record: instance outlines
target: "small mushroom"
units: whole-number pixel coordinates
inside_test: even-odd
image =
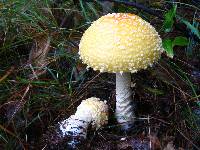
[[[89,125],[92,124],[92,127],[97,130],[98,129],[104,125],[106,125],[108,120],[108,108],[107,104],[99,99],[99,98],[92,97],[82,101],[81,103],[77,108],[77,110],[75,114],[70,116],[69,118],[65,120],[58,123],[59,125],[59,135],[63,137],[63,138],[68,137],[68,139],[70,139],[67,144],[69,149],[76,149],[78,145],[79,145],[86,139],[87,135],[87,130]]]
[[[138,16],[133,14],[127,13],[112,13],[104,16],[93,22],[91,26],[86,30],[81,39],[79,46],[79,51],[80,57],[84,63],[91,67],[95,70],[99,70],[101,72],[105,72],[116,73],[116,109],[115,113],[117,121],[122,125],[122,129],[127,130],[134,121],[135,116],[134,111],[134,103],[132,97],[133,93],[131,89],[131,73],[134,73],[142,69],[145,69],[159,59],[162,51],[163,51],[162,45],[162,41],[160,37],[153,26]]]

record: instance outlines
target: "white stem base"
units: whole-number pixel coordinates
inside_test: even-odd
[[[67,119],[59,123],[59,127],[61,132],[62,137],[69,136],[78,136],[84,138],[82,139],[86,139],[87,133],[87,129],[90,122],[85,121],[79,118],[74,115],[71,116]]]
[[[131,73],[116,73],[116,108],[115,115],[118,122],[118,123],[123,124],[133,124],[135,116],[134,112],[134,108],[132,94],[133,94],[131,88]]]
[[[89,122],[82,120],[81,120],[77,117],[74,115],[73,115],[61,122],[59,122],[59,130],[58,134],[63,138],[66,138],[67,136],[68,140],[66,141],[67,145],[67,149],[77,149],[80,144],[86,139],[87,135],[87,130],[89,123]]]

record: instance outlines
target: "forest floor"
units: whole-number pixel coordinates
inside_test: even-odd
[[[58,122],[67,118],[75,112],[77,107],[83,100],[93,96],[98,97],[103,100],[107,100],[109,107],[109,120],[108,125],[96,131],[89,129],[88,138],[80,149],[107,150],[127,150],[131,149],[140,150],[200,150],[200,144],[200,35],[199,29],[200,17],[200,0],[169,1],[153,0],[148,1],[144,0],[137,0],[137,2],[127,2],[115,0],[104,1],[70,0],[65,1],[55,0],[36,1],[22,0],[0,1],[0,120],[0,149],[10,150],[49,149],[65,149],[66,140],[57,138],[55,131]],[[135,84],[133,88],[135,93],[134,98],[136,104],[136,120],[134,128],[128,133],[120,131],[119,126],[116,121],[114,116],[115,104],[115,74],[103,73],[91,69],[87,70],[85,65],[81,63],[78,54],[79,48],[78,46],[83,33],[89,27],[92,22],[101,16],[113,12],[127,12],[136,14],[144,19],[154,26],[161,36],[165,50],[160,60],[152,67],[138,72],[132,75],[132,80]]]

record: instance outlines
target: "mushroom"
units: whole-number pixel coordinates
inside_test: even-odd
[[[132,96],[133,94],[131,87],[131,73],[135,73],[141,69],[145,69],[159,59],[162,51],[163,51],[162,45],[162,41],[160,37],[153,26],[138,16],[133,14],[127,13],[112,13],[104,16],[93,22],[91,26],[86,30],[81,39],[79,46],[79,53],[80,57],[84,63],[96,70],[103,72],[116,73],[116,106],[115,115],[117,120],[122,126],[122,130],[128,130],[134,123],[135,114],[134,111],[135,108]]]
[[[65,120],[58,123],[59,125],[59,134],[62,138],[66,138],[67,137],[70,139],[67,144],[68,145],[68,149],[76,149],[78,145],[79,145],[86,139],[87,135],[87,130],[89,125],[92,124],[92,127],[96,129],[97,130],[104,125],[106,125],[108,121],[108,107],[105,101],[104,102],[99,100],[99,98],[92,97],[82,101],[81,103],[77,108],[77,110],[75,114],[70,116],[69,118]]]

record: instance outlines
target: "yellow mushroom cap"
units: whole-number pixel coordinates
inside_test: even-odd
[[[136,72],[141,69],[145,69],[159,59],[160,55],[163,50],[162,45],[162,41],[154,27],[144,20],[138,16],[133,14],[127,13],[112,13],[104,16],[93,22],[91,26],[87,29],[83,35],[79,45],[79,51],[80,57],[84,63],[91,67],[95,70],[99,70],[102,72]]]
[[[105,101],[100,101],[100,99],[95,97],[92,97],[82,101],[81,103],[77,108],[77,110],[74,116],[75,116],[88,122],[92,122],[93,127],[97,129],[101,127],[103,125],[107,124],[108,120],[108,107]]]

